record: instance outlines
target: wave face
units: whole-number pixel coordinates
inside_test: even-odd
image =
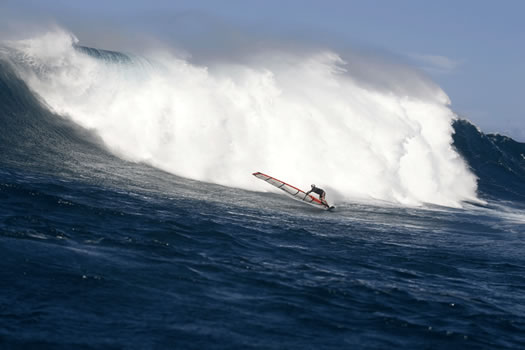
[[[516,141],[506,136],[491,134],[485,134],[478,129],[471,123],[465,120],[456,120],[453,125],[455,130],[453,137],[455,146],[470,166],[479,179],[479,191],[496,198],[521,201],[525,201],[525,144]]]
[[[250,174],[254,171],[263,171],[302,187],[314,183],[329,190],[334,199],[376,199],[405,204],[431,203],[449,206],[460,206],[462,201],[476,200],[476,179],[452,145],[454,113],[450,110],[448,97],[435,85],[414,74],[401,81],[388,69],[377,63],[369,63],[368,70],[382,72],[383,85],[363,81],[364,70],[357,71],[355,62],[346,62],[334,52],[322,51],[305,54],[272,51],[258,54],[242,63],[211,63],[204,67],[166,53],[151,53],[140,57],[79,46],[73,35],[62,31],[54,31],[32,39],[4,42],[0,53],[27,85],[52,111],[93,132],[112,153],[127,160],[146,163],[186,178],[247,189],[268,190],[267,186],[254,181]]]

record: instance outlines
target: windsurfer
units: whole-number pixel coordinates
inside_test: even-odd
[[[320,198],[321,203],[327,207],[329,207],[329,205],[325,199],[326,192],[322,189],[318,187],[316,187],[314,183],[313,185],[312,183],[311,188],[308,192],[306,192],[307,195],[313,192],[319,195],[319,200]]]

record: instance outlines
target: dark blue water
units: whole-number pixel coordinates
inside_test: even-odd
[[[255,193],[182,179],[147,166],[123,161],[107,153],[96,138],[48,111],[4,62],[0,66],[0,348],[57,349],[207,349],[211,348],[286,349],[396,348],[525,349],[525,232],[524,145],[500,136],[483,134],[466,121],[455,122],[455,146],[479,178],[479,196],[487,201],[486,205],[465,204],[463,210],[438,207],[406,208],[385,204],[340,204],[335,212],[318,211],[280,195]]]

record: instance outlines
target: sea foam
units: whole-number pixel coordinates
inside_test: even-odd
[[[378,61],[352,57],[346,60],[331,50],[311,50],[299,53],[281,50],[260,50],[249,59],[196,65],[190,60],[160,51],[146,53],[123,62],[96,57],[77,47],[77,39],[65,30],[55,30],[30,39],[4,42],[8,58],[31,89],[55,112],[96,133],[113,153],[130,161],[143,162],[183,177],[251,190],[272,190],[250,175],[259,170],[305,189],[312,183],[326,189],[337,201],[375,199],[410,205],[429,203],[457,207],[465,200],[476,200],[476,179],[452,146],[452,121],[456,118],[446,94],[432,82],[403,67],[407,74],[399,74],[395,64],[383,65]],[[367,72],[381,73],[381,80],[367,79]]]

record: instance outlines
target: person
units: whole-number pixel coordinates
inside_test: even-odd
[[[327,207],[329,207],[329,206],[325,198],[326,192],[322,189],[318,187],[316,187],[314,183],[313,185],[312,183],[311,188],[307,193],[306,191],[306,195],[311,194],[309,193],[313,192],[319,195],[319,200],[320,198],[321,203]]]

